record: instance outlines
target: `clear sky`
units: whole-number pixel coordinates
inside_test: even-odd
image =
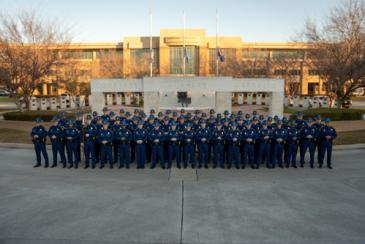
[[[208,35],[215,36],[215,14],[217,8],[220,18],[219,25],[220,35],[239,36],[246,42],[279,42],[290,41],[293,36],[302,29],[306,19],[310,18],[320,22],[328,15],[331,8],[339,4],[342,0],[164,0],[118,0],[0,0],[0,11],[10,14],[14,14],[22,10],[35,10],[46,18],[54,18],[65,23],[66,26],[71,26],[74,34],[74,41],[89,42],[121,42],[124,36],[149,36],[149,10],[153,12],[153,35],[159,35],[159,30],[163,28],[183,28],[182,13],[184,9],[186,16],[186,28],[205,28]]]

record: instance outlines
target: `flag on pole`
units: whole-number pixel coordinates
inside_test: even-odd
[[[221,50],[218,48],[217,53],[217,58],[220,62],[224,62],[225,61],[225,57]]]
[[[189,59],[189,57],[186,47],[184,47],[183,54],[184,56],[183,57],[186,63],[188,63]]]

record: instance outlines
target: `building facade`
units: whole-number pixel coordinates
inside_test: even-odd
[[[315,95],[324,94],[323,83],[318,76],[318,72],[307,65],[306,52],[310,47],[302,43],[247,43],[237,36],[223,36],[215,37],[207,36],[204,29],[186,29],[184,34],[184,29],[161,29],[158,37],[152,37],[152,43],[149,36],[131,37],[125,37],[121,43],[83,43],[70,45],[69,52],[73,59],[77,61],[77,66],[80,81],[88,82],[95,78],[139,78],[150,75],[150,63],[152,63],[152,70],[153,76],[217,76],[217,62],[218,64],[218,76],[230,76],[238,78],[279,78],[285,80],[285,94],[290,95]],[[56,95],[64,92],[62,85],[54,84],[58,81],[51,77],[44,85],[43,94],[48,95]],[[224,56],[224,60],[217,60],[217,50]],[[153,54],[150,52],[151,42]]]

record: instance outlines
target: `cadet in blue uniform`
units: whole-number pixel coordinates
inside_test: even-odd
[[[297,116],[296,123],[296,127],[299,131],[301,133],[303,128],[306,124],[306,122],[303,118],[303,112],[298,112],[296,116]],[[303,139],[304,138],[300,137],[299,144],[299,150],[300,158],[304,158],[303,145]]]
[[[306,162],[304,160],[307,149],[309,149],[310,159],[310,167],[314,169],[314,163],[315,145],[316,139],[318,135],[317,135],[316,127],[312,126],[313,120],[309,119],[308,118],[308,123],[303,128],[301,132],[301,136],[303,143],[303,154],[301,155],[300,162],[302,168]]]
[[[181,159],[180,154],[180,145],[181,137],[180,132],[177,128],[177,124],[174,120],[171,125],[171,127],[167,135],[166,140],[168,143],[168,168],[171,168],[173,158],[175,157],[177,165],[177,168],[181,169],[181,165],[180,163]]]
[[[100,144],[97,138],[99,134],[103,127],[102,120],[100,116],[97,116],[97,121],[95,126],[97,130],[96,135],[97,135],[94,145],[95,143],[95,153],[96,163],[99,163],[100,159]]]
[[[317,135],[315,143],[315,152],[317,148],[317,161],[319,164],[320,160],[320,156],[323,154],[321,145],[321,141],[320,132],[323,126],[322,119],[320,115],[316,115],[315,117],[315,121],[314,121],[313,125],[316,129],[317,133]]]
[[[187,122],[186,126],[186,130],[184,132],[182,136],[183,145],[184,161],[184,168],[187,168],[188,162],[189,161],[191,165],[192,168],[195,168],[195,134],[192,128],[192,124],[191,122]]]
[[[102,111],[103,111],[103,115],[101,117],[102,121],[103,121],[107,120],[108,122],[109,118],[108,110],[105,106]]]
[[[137,169],[141,169],[145,168],[145,158],[146,150],[145,146],[147,142],[147,137],[148,135],[146,130],[144,129],[143,128],[143,120],[139,121],[138,126],[135,130],[134,133],[135,148],[137,165]]]
[[[333,141],[337,136],[336,130],[331,126],[330,125],[331,120],[328,118],[326,119],[325,120],[325,125],[321,128],[320,132],[321,144],[320,143],[322,153],[320,156],[319,167],[321,168],[322,167],[325,155],[327,152],[327,167],[332,170],[331,156],[332,158],[332,145]]]
[[[217,124],[216,128],[215,128],[212,136],[213,150],[214,154],[213,161],[213,168],[215,168],[219,165],[220,168],[224,168],[224,151],[226,134],[222,127],[222,123],[219,121]]]
[[[241,165],[242,163],[242,168],[245,168],[247,159],[250,166],[254,169],[258,169],[259,165],[258,160],[256,160],[256,164],[254,164],[254,147],[257,136],[256,130],[253,128],[251,128],[251,121],[247,120],[249,121],[246,121],[246,128],[242,133],[242,148],[243,146],[242,155],[242,160]]]
[[[166,168],[165,167],[164,155],[163,150],[163,143],[165,139],[163,133],[163,132],[160,128],[160,124],[157,120],[154,124],[154,128],[149,132],[148,137],[148,138],[152,145],[152,157],[151,164],[150,168],[152,169],[156,167],[156,163],[159,161],[162,169]]]
[[[111,128],[114,136],[121,128],[120,121],[121,120],[120,116],[115,116],[114,112],[111,111],[109,115],[110,115],[109,128]],[[117,142],[116,142],[114,138],[113,139],[113,144],[112,142],[113,148],[113,155],[114,163],[117,163],[119,158],[119,150],[118,152],[119,147]]]
[[[296,124],[295,121],[290,121],[289,126],[287,130],[287,138],[288,154],[288,158],[286,164],[287,169],[290,165],[291,163],[292,167],[297,168],[296,161],[297,153],[299,144],[300,136],[300,131],[296,128]]]
[[[51,141],[52,147],[53,160],[53,164],[50,168],[57,167],[57,155],[60,154],[61,162],[63,164],[63,168],[67,167],[66,166],[66,160],[63,143],[64,135],[63,131],[60,125],[58,125],[58,120],[59,120],[57,116],[54,116],[52,119],[53,125],[49,128],[48,135]]]
[[[283,153],[285,141],[287,137],[287,131],[283,128],[282,127],[282,121],[278,119],[277,122],[277,127],[273,132],[274,147],[274,151],[273,158],[272,168],[275,168],[276,164],[277,161],[280,168],[283,168]]]
[[[153,114],[151,114],[148,119],[148,120],[144,125],[144,129],[148,132],[146,133],[150,133],[154,127],[154,125],[155,119]],[[151,162],[152,149],[152,145],[151,143],[147,143],[146,146],[146,159],[147,163]]]
[[[41,165],[41,155],[42,153],[46,164],[44,166],[46,169],[49,165],[48,156],[48,154],[46,150],[46,140],[47,132],[43,125],[42,124],[41,125],[42,121],[39,117],[34,121],[36,122],[36,126],[32,128],[31,135],[35,150],[37,163],[34,167],[40,167]]]
[[[122,129],[117,130],[115,134],[115,139],[117,146],[118,144],[119,158],[119,168],[124,168],[125,166],[128,170],[130,166],[130,146],[132,139],[133,141],[133,136],[132,132],[128,129],[127,130],[127,125],[128,125],[126,121],[122,121],[121,128]]]
[[[67,124],[67,127],[64,132],[66,141],[67,152],[67,156],[69,165],[68,168],[72,168],[73,166],[76,170],[78,167],[79,161],[77,160],[81,157],[79,157],[77,147],[79,138],[79,134],[78,130],[74,127],[74,123],[72,120],[68,120],[66,126]]]
[[[228,153],[227,168],[230,169],[232,165],[232,161],[234,161],[235,165],[235,166],[238,170],[240,167],[240,142],[242,138],[242,134],[241,133],[237,128],[237,124],[233,121],[231,124],[231,129],[227,131],[226,138],[228,146]]]
[[[112,130],[108,129],[109,125],[109,124],[108,120],[104,120],[103,123],[103,127],[99,132],[97,139],[100,144],[100,168],[103,168],[107,160],[109,161],[109,168],[113,168],[113,157],[112,146],[113,134]]]
[[[205,168],[208,168],[208,164],[209,142],[211,136],[209,131],[206,127],[206,121],[204,120],[202,120],[200,124],[201,128],[196,131],[196,141],[198,145],[198,161],[199,163],[198,167],[201,168],[203,163]]]
[[[86,123],[83,129],[83,139],[82,141],[84,145],[85,164],[85,168],[88,168],[90,165],[90,156],[91,158],[91,168],[95,168],[96,161],[95,152],[95,143],[97,134],[97,130],[96,126],[92,123],[92,118],[89,114],[86,118]]]
[[[81,160],[81,144],[82,138],[83,120],[83,111],[82,113],[81,111],[76,113],[76,119],[74,125],[77,130],[78,130],[79,134],[79,136],[77,140],[77,157],[78,155],[77,161],[80,162]]]
[[[271,150],[272,130],[268,128],[266,119],[265,120],[261,122],[262,126],[262,128],[258,133],[258,142],[259,146],[258,157],[257,161],[258,165],[265,162],[266,160],[266,167],[270,167]]]

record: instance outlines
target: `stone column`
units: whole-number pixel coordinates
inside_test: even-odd
[[[283,115],[284,99],[284,92],[272,92],[271,95],[271,100],[269,104],[270,104],[269,114],[272,116],[277,115],[280,117],[284,116]]]
[[[230,92],[216,92],[215,95],[215,112],[218,113],[222,113],[226,110],[228,110],[230,113],[232,110],[232,93]]]
[[[90,95],[89,100],[89,102],[93,112],[94,111],[95,111],[99,113],[102,113],[103,108],[105,105],[105,97],[103,93],[101,92],[94,92]]]
[[[159,92],[144,92],[144,112],[147,114],[149,114],[150,110],[153,109],[157,112],[159,111],[160,107],[160,101]]]

